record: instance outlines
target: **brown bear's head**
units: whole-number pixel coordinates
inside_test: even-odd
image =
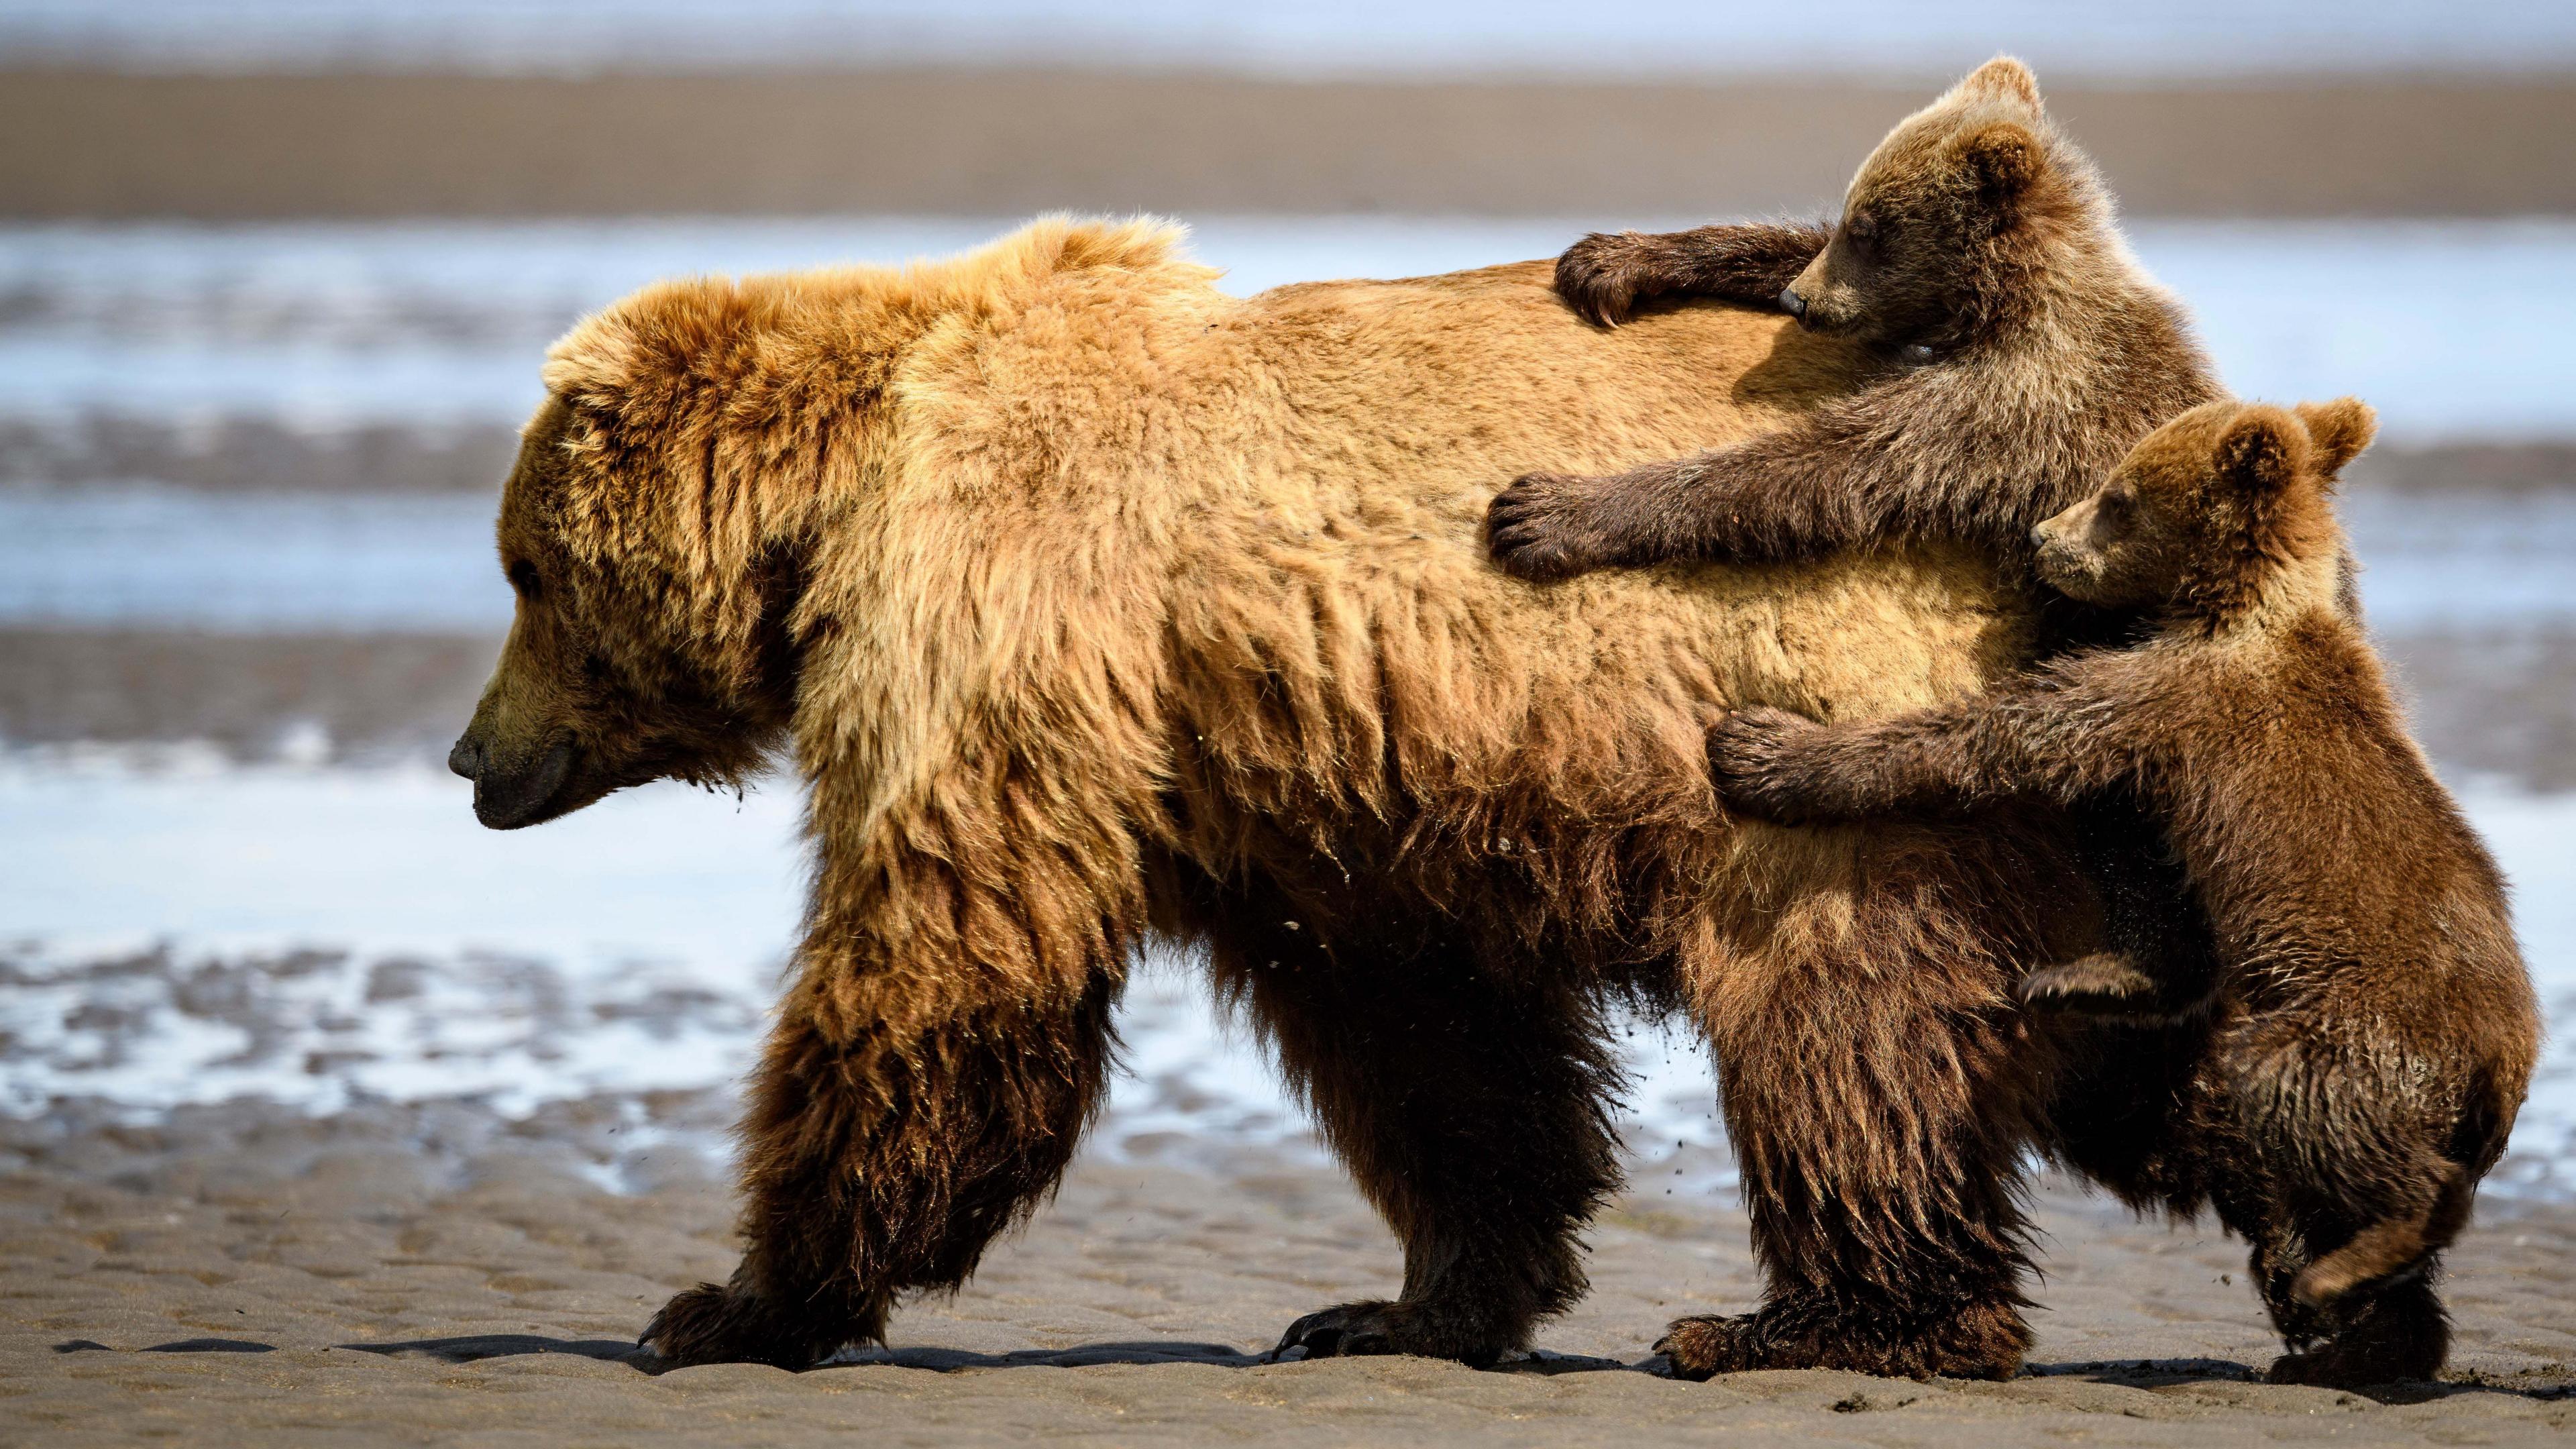
[[[2039,524],[2033,533],[2040,576],[2048,585],[2077,600],[2112,608],[2166,607],[2215,622],[2227,622],[2281,577],[2314,574],[2318,590],[2329,599],[2340,584],[2341,542],[2327,497],[2344,466],[2368,445],[2376,429],[2372,410],[2354,398],[2290,409],[2219,401],[2186,411],[2139,442],[2094,495]]]
[[[557,818],[622,788],[670,777],[707,785],[738,785],[782,736],[792,708],[794,665],[783,622],[797,583],[795,560],[775,550],[729,579],[694,565],[685,535],[658,505],[654,461],[616,447],[606,419],[589,418],[558,394],[542,405],[527,428],[502,500],[498,526],[499,562],[518,599],[506,645],[472,720],[450,753],[450,768],[473,781],[475,814],[485,826],[508,830]]]
[[[1896,125],[1862,166],[1848,189],[1842,216],[1827,246],[1784,292],[1781,305],[1808,328],[1886,347],[1938,353],[1971,341],[1993,322],[1992,311],[2026,299],[2037,263],[2075,264],[2113,234],[2108,204],[2090,163],[2048,123],[2033,73],[2012,57],[2000,57],[1984,65],[1931,105]]]

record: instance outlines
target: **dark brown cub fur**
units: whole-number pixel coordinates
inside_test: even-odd
[[[1628,321],[1640,302],[1661,298],[1709,298],[1768,308],[1778,306],[1783,292],[1829,243],[1832,228],[1819,223],[1714,225],[1672,234],[1591,233],[1558,258],[1554,287],[1582,316],[1608,327]]]
[[[1831,238],[1786,287],[1802,326],[1865,340],[1886,358],[1879,383],[1819,407],[1784,429],[1725,448],[1600,479],[1529,473],[1492,501],[1488,533],[1493,556],[1507,571],[1536,580],[1675,559],[1781,560],[1926,533],[1981,541],[2021,558],[2030,526],[2074,502],[2155,424],[2220,393],[2178,310],[2129,255],[2094,167],[2046,118],[2028,70],[2000,58],[1894,129],[1858,172]],[[1640,297],[1692,292],[1771,304],[1770,280],[1816,233],[1795,227],[1717,228],[1665,238],[1588,238],[1560,261],[1558,287],[1581,311],[1613,321]]]
[[[2273,1366],[2276,1380],[2352,1384],[2431,1376],[2447,1353],[2448,1325],[2431,1285],[2440,1254],[2465,1222],[2475,1184],[2501,1154],[2537,1056],[2538,1015],[2495,866],[2406,733],[2373,653],[2341,604],[2342,544],[2325,489],[2371,434],[2369,410],[2349,400],[2299,411],[2215,403],[2188,412],[2141,443],[2095,495],[2038,526],[2038,570],[2048,585],[2092,605],[2153,611],[2157,629],[2136,647],[2071,653],[1996,694],[1899,720],[1827,727],[1768,710],[1721,719],[1710,735],[1711,766],[1729,809],[1791,823],[1953,813],[2036,796],[2075,804],[2107,790],[2135,791],[2162,825],[2217,936],[2221,997],[2213,1040],[2224,1091],[2196,1106],[2219,1151],[2241,1152],[2257,1193],[2254,1268],[2293,1352]]]
[[[1886,358],[1883,379],[1778,431],[1734,446],[1601,479],[1527,474],[1491,503],[1488,532],[1493,555],[1506,570],[1541,581],[1600,567],[1692,558],[1763,560],[1803,557],[1895,538],[1950,537],[1993,546],[2016,568],[2027,561],[2029,527],[2072,502],[2156,423],[2219,392],[2176,307],[2130,258],[2092,164],[2046,120],[2035,81],[2017,61],[1997,59],[1890,133],[1859,171],[1835,229],[1765,225],[1585,238],[1559,260],[1556,287],[1582,313],[1615,323],[1643,297],[1697,295],[1795,310],[1807,328],[1862,338]],[[2103,901],[2106,951],[2027,974],[2017,987],[2031,1004],[2163,1019],[2198,1005],[2208,978],[2191,963],[2195,942],[2169,924],[2178,915],[2169,869],[2152,860],[2153,835],[2122,800],[2090,801],[2068,824]],[[2114,620],[2066,620],[2086,643]]]

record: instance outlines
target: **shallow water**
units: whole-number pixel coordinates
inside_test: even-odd
[[[0,765],[0,880],[8,883],[0,968],[0,1112],[40,1114],[55,1097],[89,1097],[146,1120],[175,1106],[257,1095],[317,1113],[371,1102],[477,1096],[513,1117],[593,1096],[725,1087],[749,1066],[792,939],[803,871],[793,787],[778,783],[739,800],[663,785],[626,793],[540,830],[492,834],[473,823],[465,784],[428,769],[237,768],[181,751],[22,754]],[[1127,1066],[1097,1140],[1103,1151],[1165,1133],[1207,1150],[1307,1142],[1305,1121],[1247,1035],[1219,1019],[1190,960],[1167,952],[1145,960],[1121,1011]],[[2470,791],[2469,808],[2517,886],[2521,936],[2560,1029],[2499,1184],[2531,1192],[2576,1189],[2576,957],[2576,798]],[[1633,1023],[1625,1042],[1637,1075],[1626,1126],[1644,1164],[1699,1163],[1686,1186],[1706,1186],[1717,1130],[1710,1071],[1697,1045],[1652,1023]]]
[[[1831,6],[1714,6],[1683,0],[1618,0],[1579,7],[1442,0],[1299,0],[1255,6],[1204,0],[884,0],[826,5],[815,0],[557,0],[542,7],[482,0],[234,0],[217,7],[186,0],[8,0],[0,6],[0,47],[38,58],[216,71],[265,67],[457,67],[471,70],[577,72],[625,63],[686,69],[786,64],[1031,63],[1235,68],[1288,73],[1509,71],[1637,74],[1766,71],[1959,71],[2009,48],[2048,72],[2221,74],[2348,69],[2537,68],[2576,59],[2576,19],[2550,3],[2431,4],[2416,0],[2171,0],[2155,6],[2069,6],[2041,0],[1981,0],[1932,6],[1877,0]]]
[[[0,1112],[162,1117],[180,1105],[265,1097],[294,1112],[472,1096],[524,1121],[672,1093],[719,1097],[752,1058],[800,907],[795,792],[773,784],[740,801],[664,786],[627,794],[540,831],[495,835],[472,823],[464,785],[424,764],[351,769],[293,702],[262,698],[285,730],[269,763],[246,767],[212,748],[0,744]],[[325,436],[364,423],[420,432],[515,423],[533,403],[542,347],[577,316],[656,276],[939,255],[990,238],[1005,224],[976,219],[463,225],[0,228],[0,427],[65,430],[110,417],[188,440],[237,421]],[[21,473],[0,489],[0,632],[93,642],[81,686],[146,695],[147,739],[203,737],[217,703],[128,674],[205,636],[340,636],[248,683],[291,695],[300,671],[395,635],[433,636],[461,655],[505,626],[511,602],[491,555],[489,492],[386,492],[357,464],[321,488],[189,490],[178,477]],[[2239,389],[2282,398],[2361,390],[2400,437],[2576,439],[2576,394],[2558,351],[2576,324],[2576,224],[2353,225],[2142,228],[2139,249],[2209,320],[2211,345]],[[2411,638],[2566,636],[2576,614],[2576,496],[2361,493],[2347,501],[2375,626]],[[1244,1142],[1316,1150],[1255,1046],[1220,1023],[1188,961],[1166,956],[1140,970],[1122,1010],[1128,1065],[1097,1140],[1106,1152],[1209,1152]],[[1314,276],[1414,274],[1552,253],[1581,226],[1392,218],[1214,219],[1194,243],[1243,292]],[[2576,1020],[2576,799],[2473,787],[2470,805],[2518,884],[2521,927],[2562,1029]],[[1642,1159],[1681,1189],[1724,1180],[1709,1073],[1698,1049],[1643,1024],[1626,1040],[1640,1074],[1628,1127]],[[2560,1046],[2525,1118],[2508,1178],[2523,1190],[2556,1191],[2576,1152],[2576,1054]],[[2480,275],[2520,305],[2463,318],[2448,277]],[[694,1152],[723,1151],[704,1126],[677,1131]],[[406,694],[375,713],[412,719],[422,700]],[[368,688],[430,690],[396,670]]]
[[[307,427],[521,421],[537,402],[541,348],[580,316],[649,281],[678,274],[751,272],[944,256],[1007,232],[1009,219],[847,217],[835,219],[562,223],[0,227],[0,417],[56,421],[99,414],[175,420],[253,414]],[[2157,223],[2132,229],[2138,254],[2195,311],[2212,354],[2239,393],[2285,400],[2358,392],[2380,407],[2389,439],[2576,437],[2576,397],[2565,349],[2576,332],[2576,222]],[[1600,217],[1560,221],[1350,217],[1195,217],[1193,252],[1228,272],[1221,286],[1240,295],[1311,278],[1413,275],[1550,255],[1591,227],[1691,225],[1698,217]],[[2461,278],[2511,305],[2463,306]]]
[[[493,498],[472,494],[232,494],[146,486],[125,488],[0,488],[0,626],[187,628],[219,632],[498,633],[508,626],[512,601],[493,552]],[[2344,513],[2364,569],[2365,602],[2374,627],[2389,634],[2462,629],[2550,629],[2576,625],[2576,490],[2499,495],[2362,492],[2344,502]]]

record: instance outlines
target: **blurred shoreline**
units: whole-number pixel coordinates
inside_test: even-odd
[[[0,218],[59,219],[507,216],[881,212],[1012,214],[1038,210],[1509,215],[1736,215],[1830,209],[1851,169],[1891,123],[1929,99],[1942,83],[1777,75],[1623,82],[1569,77],[1300,79],[1218,72],[985,67],[553,75],[378,73],[159,74],[22,64],[0,70]],[[2576,212],[2576,75],[2564,73],[2393,73],[2110,80],[2079,76],[2048,88],[2052,113],[2094,154],[2132,215],[2185,217],[2510,216]]]

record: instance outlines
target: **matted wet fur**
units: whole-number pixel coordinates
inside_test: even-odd
[[[2272,1367],[2275,1380],[2353,1385],[2432,1377],[2447,1353],[2448,1324],[2432,1285],[2441,1253],[2466,1222],[2475,1185],[2502,1152],[2537,1058],[2539,1016],[2495,865],[2411,741],[2366,639],[2341,603],[2343,546],[2326,490],[2373,429],[2368,410],[2350,399],[2298,411],[2220,402],[2192,410],[2144,440],[2096,494],[2039,526],[2039,568],[2046,582],[2090,604],[2153,611],[2155,632],[2135,647],[2068,654],[2010,688],[1903,719],[1826,727],[1772,709],[1733,712],[1711,730],[1711,764],[1728,808],[1760,819],[1841,824],[1913,813],[1956,814],[2036,796],[2072,803],[2109,789],[2138,793],[2168,836],[2216,933],[2220,993],[2215,1035],[2218,1094],[2196,1104],[2207,1139],[2242,1153],[2263,1219],[2288,1236],[2254,1239],[2253,1271],[2294,1351]]]
[[[1396,1298],[1330,1309],[1290,1331],[1308,1353],[1398,1351],[1491,1362],[1584,1291],[1577,1231],[1620,1178],[1605,1107],[1618,1075],[1601,1012],[1621,996],[1690,1014],[1711,1042],[1769,1296],[1726,1332],[1742,1364],[2000,1376],[2021,1360],[2022,1218],[2011,1196],[2024,1143],[2068,1126],[2040,1103],[2054,1057],[2007,993],[2021,961],[2061,955],[2096,929],[2054,817],[1812,833],[1724,823],[1705,776],[1701,711],[1757,702],[1851,718],[1886,715],[1968,695],[2031,657],[2032,607],[1986,557],[1953,546],[1798,564],[1613,574],[1537,589],[1484,560],[1485,479],[1534,460],[1597,471],[1783,425],[1870,375],[1866,350],[1747,310],[1694,304],[1607,334],[1565,309],[1539,263],[1400,282],[1323,283],[1230,299],[1160,226],[1043,223],[953,263],[658,285],[609,308],[558,345],[501,510],[500,552],[521,604],[494,681],[456,753],[490,824],[529,825],[654,777],[731,780],[783,749],[806,781],[815,875],[793,980],[752,1083],[742,1137],[744,1260],[731,1281],[678,1295],[646,1332],[671,1360],[804,1363],[882,1333],[899,1294],[954,1288],[994,1237],[1048,1193],[1101,1100],[1122,974],[1149,934],[1206,950],[1218,988],[1250,1014],[1407,1255]]]

